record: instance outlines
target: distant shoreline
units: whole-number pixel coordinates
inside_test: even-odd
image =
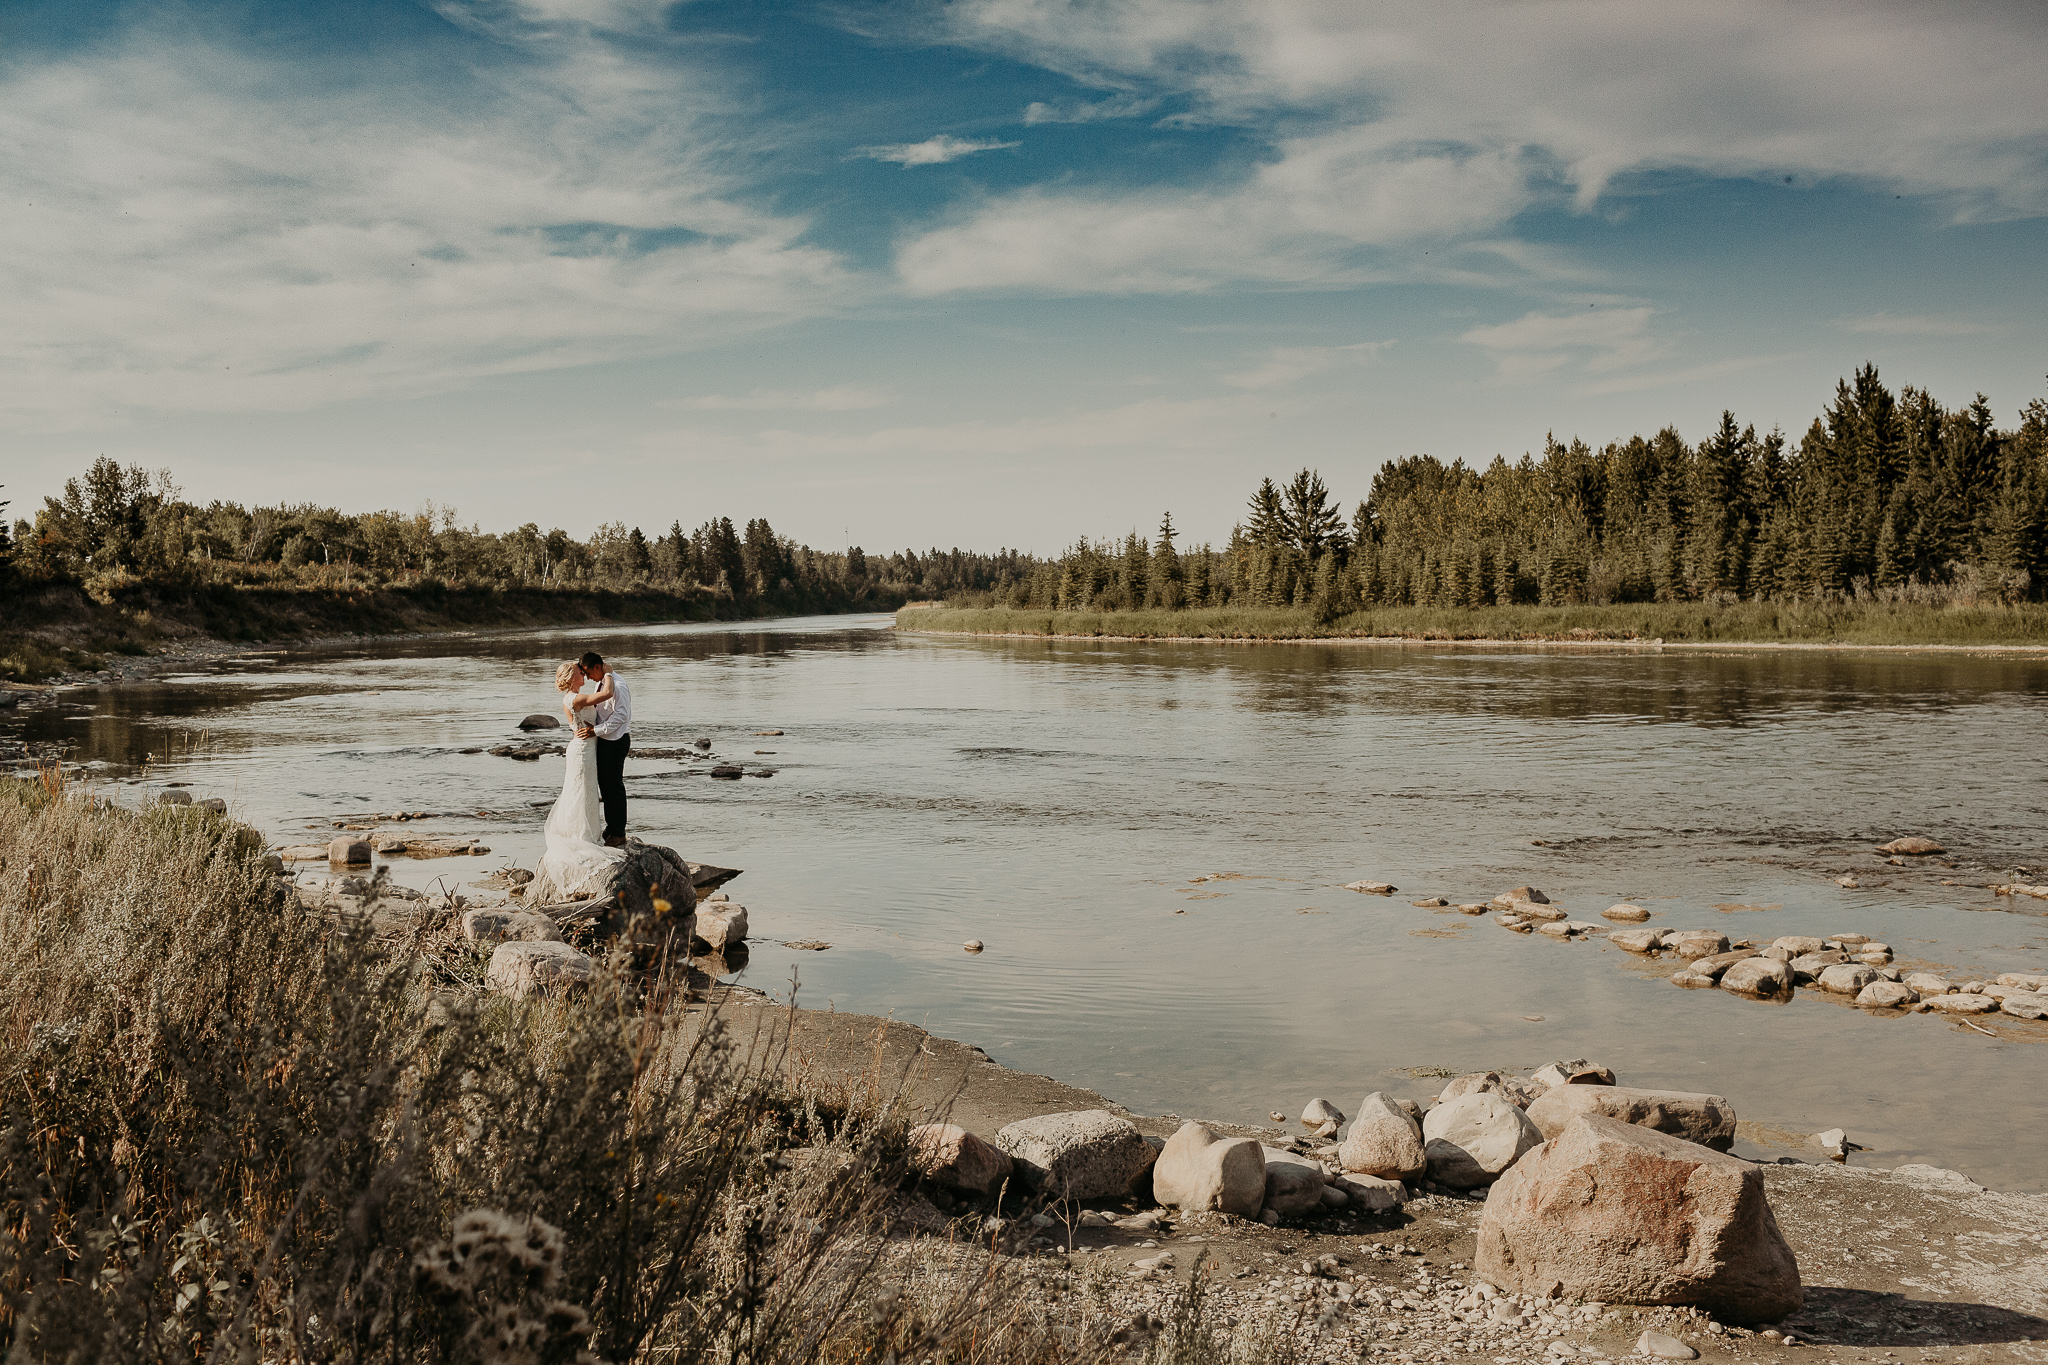
[[[1370,645],[1439,646],[1486,648],[1547,648],[1621,650],[1769,650],[1776,651],[1993,654],[2048,655],[2048,644],[1867,644],[1852,642],[1719,641],[1588,639],[1392,636],[1315,636],[1293,637],[1116,635],[1102,634],[941,630],[898,624],[894,629],[907,634],[955,637],[1150,643],[1191,643],[1225,645]]]

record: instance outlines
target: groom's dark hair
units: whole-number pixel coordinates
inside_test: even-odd
[[[604,662],[600,655],[592,651],[584,653],[580,660],[580,665],[586,669],[593,667],[602,667]]]

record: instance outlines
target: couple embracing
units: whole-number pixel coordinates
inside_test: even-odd
[[[631,745],[632,698],[626,682],[593,651],[559,666],[555,679],[564,715],[574,732],[567,746],[564,787],[546,822],[546,848],[541,865],[564,894],[593,889],[625,858],[627,802],[622,770]]]

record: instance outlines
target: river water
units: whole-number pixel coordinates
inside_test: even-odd
[[[1528,882],[1585,920],[1619,899],[1652,909],[1651,925],[1719,929],[1734,939],[1859,931],[1893,946],[1899,964],[1977,976],[2048,968],[2048,901],[1995,899],[1984,887],[2024,867],[2048,882],[2048,659],[1864,652],[1171,644],[936,637],[894,633],[887,617],[459,637],[227,661],[144,685],[100,689],[6,723],[29,738],[70,740],[120,800],[181,781],[286,843],[327,839],[335,822],[370,811],[459,812],[417,828],[483,837],[490,856],[396,864],[400,881],[461,883],[510,862],[532,867],[562,759],[525,763],[460,750],[514,741],[519,717],[552,708],[554,662],[594,646],[634,686],[636,746],[674,749],[706,736],[720,758],[774,768],[774,776],[717,781],[672,758],[629,763],[632,832],[703,861],[747,870],[728,890],[750,909],[754,938],[743,981],[807,1005],[894,1016],[982,1046],[1001,1063],[1094,1088],[1133,1109],[1257,1123],[1321,1094],[1349,1112],[1369,1090],[1423,1096],[1446,1074],[1591,1056],[1631,1084],[1725,1094],[1745,1120],[1740,1152],[1818,1157],[1805,1135],[1841,1125],[1869,1165],[1933,1162],[2005,1190],[2048,1190],[2048,1024],[1981,1018],[1995,1038],[1935,1016],[1869,1016],[1810,989],[1779,1006],[1670,985],[1671,961],[1647,962],[1600,941],[1559,943],[1411,900],[1475,901]],[[1955,866],[1891,867],[1871,846],[1907,832],[1940,839]],[[1341,889],[1361,878],[1395,883],[1392,898]]]

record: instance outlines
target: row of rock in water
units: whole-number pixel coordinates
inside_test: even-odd
[[[1423,1103],[1373,1091],[1350,1121],[1327,1100],[1312,1100],[1302,1118],[1326,1143],[1282,1148],[1189,1122],[1163,1142],[1104,1109],[1055,1114],[1012,1122],[988,1141],[956,1125],[932,1124],[912,1132],[913,1161],[926,1178],[959,1192],[988,1194],[1015,1179],[1050,1201],[1121,1197],[1146,1184],[1159,1203],[1279,1223],[1323,1210],[1390,1211],[1425,1188],[1486,1193],[1475,1270],[1503,1291],[1616,1303],[1694,1305],[1736,1322],[1773,1321],[1797,1310],[1803,1300],[1797,1266],[1769,1211],[1758,1167],[1725,1154],[1735,1140],[1736,1112],[1720,1095],[1621,1087],[1606,1067],[1577,1061],[1552,1063],[1527,1083],[1492,1071],[1457,1077]]]
[[[2003,973],[1994,980],[1951,981],[1931,971],[1903,973],[1894,966],[1890,946],[1859,933],[1781,936],[1767,945],[1732,944],[1724,932],[1693,929],[1611,929],[1589,922],[1571,920],[1540,891],[1526,886],[1506,892],[1487,905],[1459,909],[1500,910],[1495,922],[1511,930],[1572,939],[1599,935],[1628,952],[1652,956],[1667,953],[1683,961],[1672,982],[1686,987],[1716,987],[1756,999],[1786,999],[1802,984],[1852,998],[1856,1006],[1965,1015],[2001,1012],[2024,1019],[2048,1018],[2048,973]],[[1606,918],[1633,923],[1649,918],[1643,907],[1623,903],[1602,912]]]

